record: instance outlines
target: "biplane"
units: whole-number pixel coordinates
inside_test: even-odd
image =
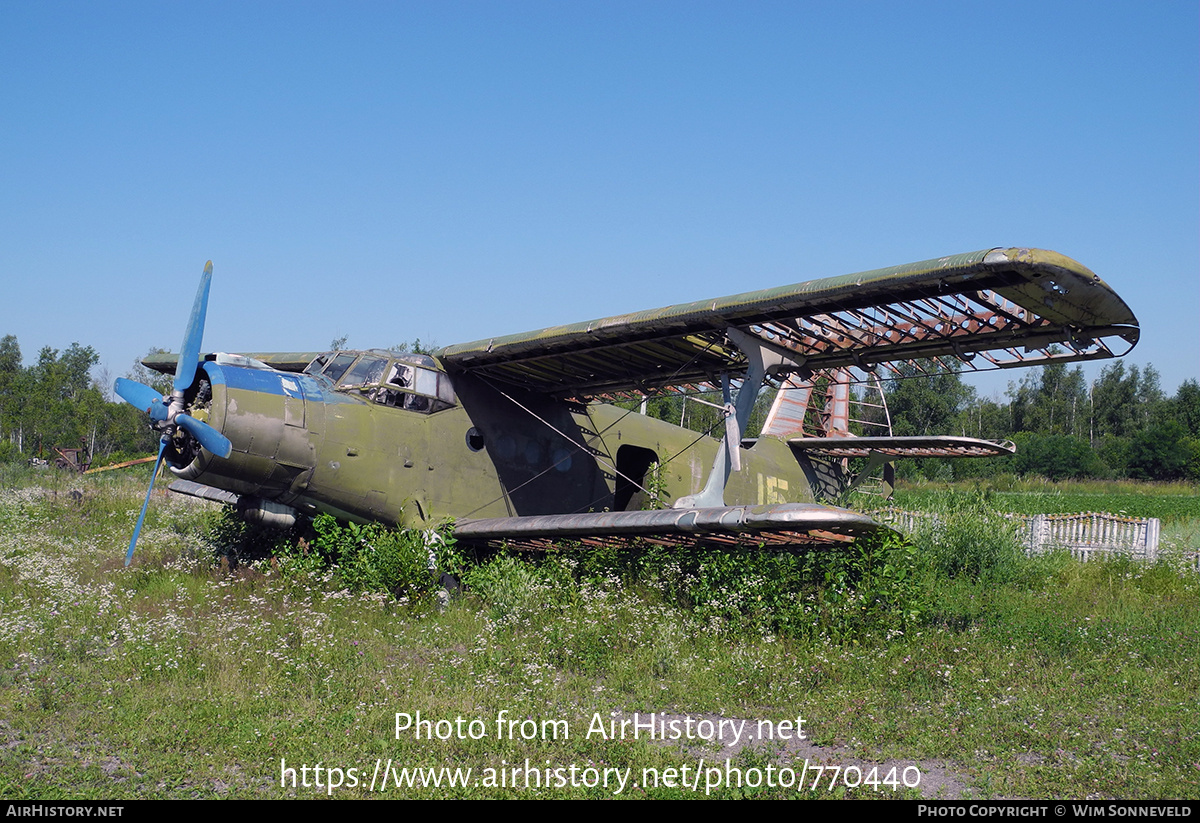
[[[851,431],[849,407],[860,386],[915,362],[930,368],[970,371],[1122,356],[1138,342],[1138,321],[1123,300],[1091,270],[1056,252],[1021,248],[997,248],[450,346],[429,355],[384,350],[229,354],[200,351],[213,266],[205,267],[180,354],[149,357],[146,366],[175,376],[167,397],[140,383],[118,378],[115,393],[146,412],[161,435],[158,457],[176,475],[171,490],[233,504],[251,522],[285,526],[322,512],[346,519],[424,527],[452,517],[457,540],[541,548],[564,538],[601,543],[635,537],[664,543],[749,541],[784,546],[850,540],[885,527],[866,515],[828,504],[866,472],[900,457],[988,456],[1012,452],[1012,444],[964,437],[897,437]],[[719,422],[711,437],[641,414],[630,400],[697,387],[720,387]],[[778,389],[761,433],[745,438],[752,406],[768,384]],[[126,558],[131,558],[145,513],[144,504]]]

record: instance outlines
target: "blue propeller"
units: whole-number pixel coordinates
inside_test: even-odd
[[[114,392],[128,403],[150,414],[153,419],[165,420],[165,409],[161,412],[162,416],[156,418],[155,406],[163,406],[163,396],[153,388],[126,378],[117,378],[114,385]]]
[[[130,404],[147,412],[157,429],[162,432],[157,458],[149,487],[126,555],[125,566],[131,563],[136,543],[142,527],[155,480],[161,465],[166,447],[177,430],[181,428],[195,438],[204,449],[221,458],[227,458],[233,449],[230,441],[221,433],[206,423],[185,413],[185,394],[195,378],[203,333],[212,274],[212,262],[208,261],[203,272],[179,355],[172,393],[165,397],[152,387],[124,378],[118,378],[113,386],[116,394]]]
[[[157,457],[154,467],[146,497],[143,503],[125,559],[126,568],[131,564],[137,540],[141,530],[156,478],[158,474],[163,458],[164,450],[170,438],[164,434],[161,439]]]

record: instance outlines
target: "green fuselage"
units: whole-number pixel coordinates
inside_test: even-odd
[[[448,518],[479,518],[661,508],[704,487],[719,446],[713,438],[610,405],[577,406],[541,395],[497,388],[469,375],[453,376],[453,393],[440,389],[442,401],[414,411],[411,396],[393,392],[388,405],[375,385],[348,390],[319,375],[298,374],[207,363],[204,370],[211,383],[211,401],[195,412],[231,439],[234,453],[222,460],[202,451],[189,465],[175,469],[182,478],[312,512],[323,511],[348,519],[417,525]],[[731,475],[724,494],[726,505],[812,502],[813,495],[795,454],[782,440],[764,436],[742,451],[742,470]],[[451,379],[438,368],[437,377]]]

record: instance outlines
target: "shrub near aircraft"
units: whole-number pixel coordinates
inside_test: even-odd
[[[854,483],[846,458],[867,456],[873,466],[901,456],[983,456],[1011,452],[1012,444],[957,437],[915,438],[850,435],[848,407],[853,369],[870,376],[915,360],[958,371],[1104,358],[1126,354],[1138,340],[1137,320],[1121,298],[1085,266],[1051,251],[999,248],[451,346],[430,356],[379,350],[281,354],[200,354],[212,263],[205,268],[180,355],[153,356],[145,365],[176,376],[169,397],[128,379],[116,380],[116,394],[147,412],[161,436],[157,467],[164,459],[177,477],[171,490],[235,504],[250,521],[284,526],[322,511],[344,519],[421,526],[452,517],[459,541],[542,546],[561,538],[605,541],[637,536],[662,542],[751,540],[776,544],[830,542],[885,528],[862,514],[818,503]],[[725,424],[718,440],[606,403],[704,384],[723,387]],[[742,439],[758,392],[768,382],[781,386],[760,436]],[[131,557],[145,512],[144,505],[126,559]]]

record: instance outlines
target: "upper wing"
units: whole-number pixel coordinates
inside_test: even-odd
[[[539,392],[582,398],[605,394],[716,380],[721,373],[745,369],[745,355],[727,339],[726,330],[733,326],[786,353],[791,361],[810,371],[850,366],[869,368],[890,362],[949,357],[958,360],[957,370],[1015,367],[1051,360],[1081,360],[1120,356],[1133,347],[1139,336],[1137,320],[1124,301],[1089,269],[1057,252],[1012,248],[986,250],[873,271],[829,278],[447,347],[437,355],[448,368]]]

